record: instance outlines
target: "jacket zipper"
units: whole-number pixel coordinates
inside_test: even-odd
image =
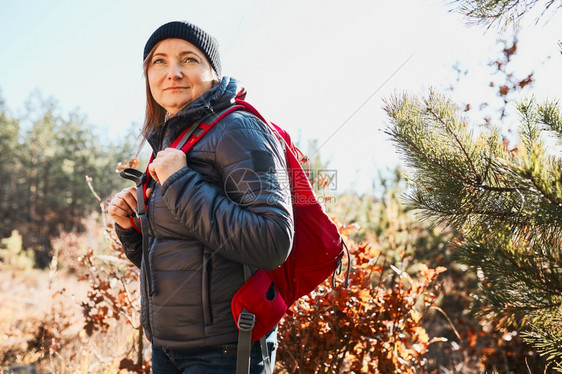
[[[210,307],[210,283],[209,279],[211,274],[209,269],[211,264],[211,253],[204,253],[203,256],[202,282],[202,304],[204,321],[204,325],[208,325],[212,324],[212,315]]]
[[[151,324],[150,322],[151,308],[150,306],[151,304],[149,296],[149,290],[148,283],[149,281],[147,277],[146,272],[147,267],[145,265],[143,268],[143,275],[142,279],[144,284],[143,291],[144,291],[142,297],[144,297],[146,310],[145,309],[146,316],[145,314],[146,328],[146,334],[150,341],[153,340]],[[143,261],[144,263],[144,258]]]
[[[150,269],[150,262],[149,257],[150,245],[148,237],[148,233],[149,221],[147,212],[150,199],[145,201],[144,212],[141,222],[143,235],[143,265],[144,297],[146,301],[146,320],[147,332],[152,341],[151,314],[151,298],[154,293],[154,288],[151,270]]]

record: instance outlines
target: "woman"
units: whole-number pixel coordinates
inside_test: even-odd
[[[116,230],[128,258],[141,269],[142,323],[147,337],[153,344],[153,369],[155,373],[235,373],[238,330],[230,309],[232,296],[244,282],[244,264],[254,269],[275,269],[288,257],[293,237],[293,218],[288,187],[279,180],[275,170],[285,170],[284,150],[266,124],[247,112],[235,111],[222,119],[186,154],[170,146],[182,131],[213,114],[222,112],[230,106],[241,89],[235,79],[222,76],[217,41],[195,25],[185,22],[170,22],[158,28],[147,41],[144,51],[144,69],[147,99],[145,123],[141,134],[152,148],[156,157],[149,167],[151,181],[146,192],[149,252],[148,259],[142,257],[142,236],[133,226],[130,219],[137,205],[136,188],[124,189],[113,198],[109,206],[109,213],[116,223]],[[251,358],[252,373],[264,371],[259,344],[253,344]],[[275,354],[276,329],[267,335],[272,362]],[[149,293],[143,285],[146,268],[152,279]]]

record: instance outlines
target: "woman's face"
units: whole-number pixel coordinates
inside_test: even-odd
[[[155,101],[161,106],[172,116],[177,114],[179,110],[192,102],[213,86],[213,74],[211,66],[202,52],[192,44],[182,39],[174,39],[162,40],[156,47],[148,65],[147,76],[151,93]]]

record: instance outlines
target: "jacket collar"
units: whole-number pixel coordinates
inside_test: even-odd
[[[147,138],[148,143],[150,144],[154,153],[167,147],[189,126],[210,114],[219,112],[225,109],[234,103],[234,99],[239,92],[244,90],[234,78],[224,76],[218,85],[210,89],[186,107],[173,117],[165,121],[165,123],[150,134]]]

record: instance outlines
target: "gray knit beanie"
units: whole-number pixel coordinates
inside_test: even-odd
[[[207,33],[197,26],[188,22],[178,21],[173,21],[160,26],[150,37],[147,42],[144,49],[143,61],[146,59],[150,52],[160,41],[171,38],[175,38],[182,39],[194,45],[205,55],[211,66],[219,78],[221,77],[221,67],[218,42],[215,38]]]

